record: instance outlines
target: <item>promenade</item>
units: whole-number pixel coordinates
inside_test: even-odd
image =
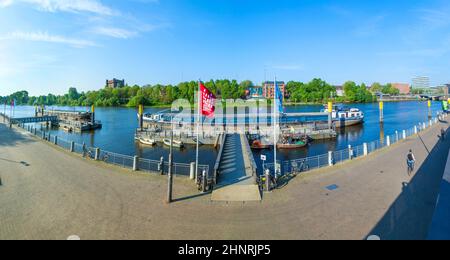
[[[89,161],[44,142],[16,129],[11,130],[0,123],[0,175],[4,184],[0,188],[0,239],[65,239],[73,234],[85,239],[314,239],[364,239],[369,235],[375,234],[384,239],[426,239],[430,225],[450,146],[450,138],[441,143],[438,136],[442,127],[448,128],[448,121],[436,125],[420,133],[388,148],[373,153],[366,157],[339,165],[310,172],[291,181],[285,188],[266,194],[261,202],[231,203],[211,201],[211,194],[199,195],[190,179],[176,178],[174,185],[174,198],[178,200],[170,205],[165,203],[167,177],[135,173],[98,162]],[[412,148],[417,158],[416,172],[410,178],[406,171],[406,153]],[[334,190],[326,189],[331,185],[336,185]]]

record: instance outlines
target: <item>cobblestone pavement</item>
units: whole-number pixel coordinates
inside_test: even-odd
[[[406,238],[425,238],[432,215],[445,161],[450,145],[449,141],[440,144],[438,137],[441,127],[449,127],[445,122],[421,133],[421,138],[413,137],[391,147],[374,153],[364,158],[333,167],[311,172],[290,182],[287,187],[265,195],[262,202],[242,203],[211,202],[209,194],[204,195],[198,194],[190,180],[176,177],[174,187],[176,202],[169,205],[165,203],[167,181],[165,176],[136,173],[100,163],[85,160],[32,137],[15,129],[11,130],[0,123],[0,175],[4,184],[0,188],[0,239],[65,239],[74,234],[84,239],[363,239],[375,233],[385,239]],[[413,149],[417,158],[416,175],[411,177],[407,176],[405,158],[408,149]],[[340,188],[329,192],[325,187],[335,184]]]

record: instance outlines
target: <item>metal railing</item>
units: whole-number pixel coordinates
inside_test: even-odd
[[[34,126],[20,124],[18,126],[38,137],[50,142],[66,150],[80,155],[87,159],[102,161],[105,163],[128,169],[151,173],[155,173],[164,174],[168,172],[169,163],[165,161],[159,161],[116,153],[94,147],[87,146],[86,144],[81,144],[61,138],[56,135],[52,135],[47,131],[38,129]],[[173,163],[173,175],[184,176],[190,177],[191,172],[191,165],[183,163]],[[199,172],[206,171],[208,177],[210,178],[209,165],[199,165]]]
[[[385,136],[381,139],[359,145],[354,147],[350,146],[346,149],[335,151],[330,151],[329,153],[315,156],[290,160],[284,161],[277,161],[281,168],[281,175],[304,172],[316,169],[333,166],[347,161],[366,156],[371,153],[397,143],[407,138],[415,135],[425,130],[438,122],[439,118],[447,115],[443,113],[439,113],[437,118],[424,122],[418,124],[411,128],[404,130],[395,132],[394,134]],[[274,163],[266,163],[263,170],[268,169],[273,173],[274,171]]]

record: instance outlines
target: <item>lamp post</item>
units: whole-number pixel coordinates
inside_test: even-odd
[[[171,203],[172,201],[173,180],[172,172],[173,164],[173,145],[174,139],[173,141],[174,135],[173,116],[172,114],[171,119],[171,132],[170,145],[169,160],[168,179],[168,188],[167,199],[167,203]]]

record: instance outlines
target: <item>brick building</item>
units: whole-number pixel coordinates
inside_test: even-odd
[[[125,86],[125,80],[120,80],[113,78],[115,79],[110,80],[106,80],[106,87],[109,88],[115,89],[116,88],[121,88]]]

